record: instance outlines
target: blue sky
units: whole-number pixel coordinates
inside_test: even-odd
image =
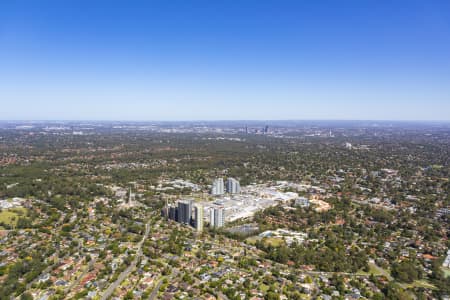
[[[117,120],[311,119],[432,120],[450,120],[450,1],[414,0],[383,1],[379,0],[255,1],[168,1],[101,1],[89,0],[22,1],[6,0],[0,3],[0,119]]]

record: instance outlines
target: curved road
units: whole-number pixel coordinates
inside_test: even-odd
[[[108,299],[112,295],[114,291],[129,275],[136,267],[137,263],[139,259],[142,255],[142,245],[147,238],[149,233],[149,229],[150,229],[148,222],[145,226],[146,226],[145,233],[141,241],[138,245],[138,249],[137,254],[135,258],[131,264],[119,275],[117,280],[114,283],[110,284],[103,294],[100,299],[104,300]]]
[[[163,282],[163,278],[161,278],[153,290],[151,294],[148,299],[150,300],[154,300],[157,296],[160,288]],[[169,275],[168,279],[169,281],[174,277],[178,276],[180,270],[176,269],[175,270],[171,275]]]

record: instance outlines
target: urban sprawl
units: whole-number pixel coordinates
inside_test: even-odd
[[[450,182],[450,127],[446,124],[362,122],[248,122],[162,122],[158,123],[92,122],[0,122],[0,299],[168,299],[324,299],[449,299],[450,291]]]

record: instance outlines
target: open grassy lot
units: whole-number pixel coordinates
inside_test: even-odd
[[[271,238],[267,238],[266,242],[271,245],[275,247],[282,246],[280,245],[284,244],[284,240],[280,238],[274,237],[269,237]]]
[[[26,214],[26,209],[24,208],[11,208],[13,209],[2,210],[0,213],[0,223],[3,223],[11,226],[15,226],[17,223],[19,217],[21,216],[25,216]]]
[[[257,236],[253,236],[246,239],[247,244],[248,243],[254,245],[256,242],[257,241],[261,239],[261,238]]]
[[[393,279],[390,274],[389,270],[386,270],[380,267],[373,263],[370,263],[369,261],[369,271],[367,272],[365,272],[361,270],[357,272],[357,274],[364,275],[368,275],[372,274],[376,276],[384,276],[389,280],[393,280]]]
[[[263,292],[267,292],[269,288],[270,287],[264,284],[262,282],[259,287],[259,290]]]
[[[412,283],[408,285],[408,287],[415,288],[421,288],[419,287],[431,289],[436,289],[436,287],[428,282],[429,281],[423,280],[417,280]]]
[[[266,244],[271,245],[275,247],[277,247],[285,243],[283,239],[282,238],[274,237],[268,237],[270,238],[265,238],[265,240]],[[262,238],[258,236],[254,236],[246,239],[247,243],[251,244],[255,244],[256,242],[257,241],[262,239]]]
[[[0,213],[0,223],[2,223],[10,225],[16,225],[18,218],[19,217],[17,213],[13,211],[9,210],[2,210]]]
[[[445,277],[450,277],[450,269],[448,268],[443,268],[442,266],[442,270],[444,273]]]

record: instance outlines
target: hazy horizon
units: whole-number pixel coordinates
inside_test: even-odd
[[[351,118],[345,119],[324,118],[322,119],[318,118],[280,119],[267,119],[263,118],[241,119],[172,119],[168,118],[164,119],[130,119],[100,118],[96,119],[82,118],[65,119],[57,118],[41,118],[19,119],[1,118],[0,116],[0,122],[204,122],[220,122],[224,121],[229,122],[235,122],[246,121],[253,122],[266,121],[275,122],[279,121],[286,122],[296,122],[311,121],[316,122],[325,121],[348,122],[400,122],[435,123],[449,123],[450,119],[355,119]]]

